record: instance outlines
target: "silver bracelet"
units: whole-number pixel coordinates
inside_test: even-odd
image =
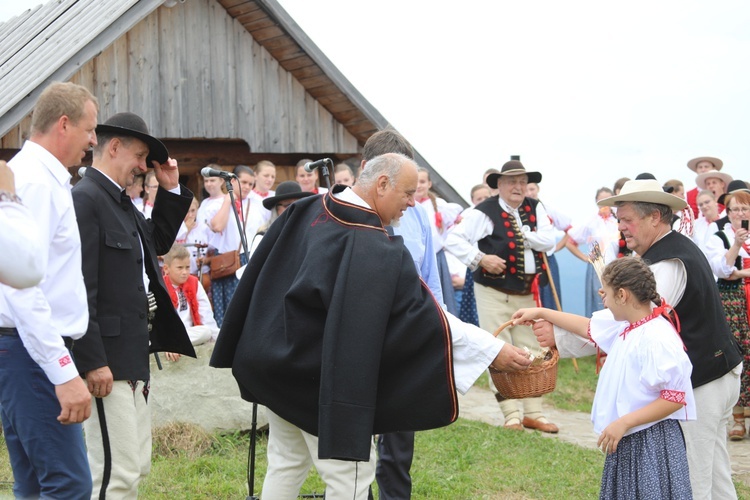
[[[22,200],[14,193],[4,190],[0,190],[0,202],[4,202],[4,201],[17,203],[20,204],[22,203]]]

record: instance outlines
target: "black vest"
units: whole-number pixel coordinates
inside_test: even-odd
[[[479,266],[473,275],[476,283],[498,289],[519,292],[528,289],[529,277],[524,274],[524,242],[521,229],[517,227],[516,221],[513,215],[503,210],[498,196],[492,196],[474,207],[489,217],[494,226],[492,233],[478,242],[478,248],[482,253],[497,255],[506,261],[506,271],[501,274],[492,274]],[[533,231],[537,228],[536,209],[539,201],[526,197],[523,202],[518,208],[523,224],[527,226]],[[541,273],[539,286],[547,284],[547,278],[541,252],[534,252],[535,265],[537,274]]]
[[[729,280],[721,278],[718,278],[717,283],[719,290],[722,291],[737,290],[744,286],[744,279]],[[729,250],[731,246],[727,237],[723,230],[720,230],[714,234],[722,240],[725,250]],[[734,265],[737,270],[742,270],[742,258],[738,255],[736,259]]]
[[[686,288],[682,298],[675,307],[681,326],[681,336],[693,367],[691,379],[694,388],[698,387],[724,376],[743,360],[740,348],[726,321],[723,306],[709,265],[702,251],[689,239],[676,231],[672,231],[651,246],[642,257],[647,263],[652,264],[671,259],[678,259],[683,263],[687,274]]]

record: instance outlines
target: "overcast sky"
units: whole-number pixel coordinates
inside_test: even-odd
[[[421,0],[381,0],[375,3],[346,0],[278,0],[307,34],[374,107],[411,141],[432,166],[465,197],[487,168],[499,168],[513,154],[520,154],[527,170],[542,171],[541,198],[581,223],[595,212],[594,195],[598,186],[611,186],[617,178],[650,171],[662,182],[672,178],[682,179],[688,190],[694,186],[694,174],[685,167],[688,159],[702,155],[717,156],[725,161],[724,171],[737,178],[750,179],[750,64],[750,3],[739,1],[632,1],[628,2],[467,0],[449,3]],[[41,1],[0,0],[0,21],[23,11]]]

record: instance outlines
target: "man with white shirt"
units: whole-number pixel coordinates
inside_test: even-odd
[[[556,242],[553,228],[544,206],[536,200],[525,196],[528,182],[540,183],[542,176],[539,172],[527,172],[520,160],[510,160],[503,165],[499,173],[490,173],[487,178],[488,187],[498,189],[499,194],[464,212],[463,219],[448,235],[445,242],[445,248],[474,271],[474,288],[480,325],[484,330],[493,331],[509,319],[516,309],[536,306],[531,286],[539,274],[540,286],[547,282],[542,253],[553,249]],[[518,400],[502,400],[498,393],[498,400],[505,419],[504,427],[522,431],[524,427],[551,433],[558,433],[558,427],[543,416],[541,397]],[[521,324],[505,329],[498,337],[517,347],[524,347],[538,355],[539,347],[531,329]],[[523,407],[523,416],[520,411],[519,402]]]
[[[4,434],[14,475],[14,495],[19,498],[90,498],[92,486],[80,423],[89,417],[91,396],[72,359],[69,348],[86,333],[88,319],[86,291],[81,270],[81,244],[70,192],[70,175],[67,169],[80,164],[87,151],[96,144],[97,100],[87,89],[74,83],[52,83],[42,93],[33,111],[30,137],[9,164],[15,175],[16,193],[24,200],[38,227],[42,245],[44,279],[39,285],[21,290],[2,285],[0,297],[0,351],[5,353],[0,364],[0,401]]]
[[[73,354],[94,398],[91,418],[85,424],[86,442],[95,496],[101,498],[137,498],[138,483],[150,470],[151,446],[151,419],[149,402],[149,353],[163,351],[196,356],[193,347],[166,288],[157,258],[169,251],[192,200],[192,193],[180,184],[177,162],[169,157],[166,147],[149,133],[144,120],[132,113],[117,113],[97,127],[98,143],[94,151],[92,166],[72,192],[82,242],[83,272],[88,298],[89,321],[86,336],[74,345]],[[147,219],[137,211],[124,189],[130,179],[149,168],[153,168],[159,188],[151,218]]]
[[[742,357],[739,346],[727,324],[716,284],[707,260],[701,251],[690,239],[671,229],[672,212],[687,207],[685,200],[664,192],[656,180],[636,180],[625,183],[620,194],[597,202],[601,206],[616,206],[619,226],[629,249],[641,256],[649,265],[655,276],[659,295],[674,307],[681,327],[680,334],[693,367],[691,379],[697,408],[697,420],[681,423],[686,441],[692,490],[695,498],[737,499],[731,476],[731,470],[726,443],[727,429],[732,410],[739,396],[740,376]],[[591,346],[572,338],[571,334],[555,327],[554,332],[549,323],[539,321],[533,326],[542,346],[557,345],[561,355],[567,357],[577,357],[594,353]]]

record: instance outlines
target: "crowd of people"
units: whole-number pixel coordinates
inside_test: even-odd
[[[3,243],[18,258],[0,267],[0,352],[10,353],[0,361],[0,413],[14,476],[14,495],[21,498],[134,498],[151,465],[150,353],[163,352],[169,361],[195,355],[194,346],[212,342],[211,366],[231,369],[244,399],[267,406],[269,423],[268,464],[262,495],[269,499],[294,499],[313,465],[326,483],[326,498],[369,498],[375,481],[382,499],[410,498],[415,432],[451,424],[458,416],[457,392],[465,393],[486,370],[524,371],[545,348],[555,346],[564,357],[606,353],[591,414],[605,459],[601,497],[710,498],[735,498],[726,441],[746,439],[745,412],[750,406],[750,372],[742,363],[750,354],[750,249],[749,245],[750,187],[726,173],[719,158],[701,157],[687,162],[697,185],[689,190],[676,178],[660,183],[648,172],[596,190],[597,213],[581,226],[541,200],[542,172],[527,169],[517,157],[487,172],[471,192],[471,209],[440,199],[431,189],[430,171],[417,165],[410,143],[390,128],[368,138],[359,165],[341,164],[333,168],[334,186],[327,190],[306,158],[297,163],[295,179],[276,184],[276,166],[270,161],[234,166],[231,178],[206,177],[202,202],[180,183],[178,164],[139,116],[123,111],[98,124],[98,101],[86,88],[72,83],[53,83],[41,94],[33,112],[30,139],[9,163],[0,162],[0,219],[5,227]],[[556,253],[566,249],[588,263],[592,247],[601,248],[601,266],[587,265],[585,317],[563,313]],[[560,432],[545,414],[541,396],[515,400],[496,395],[507,431]],[[72,190],[69,171],[93,148],[93,163]],[[511,324],[496,337],[489,333],[511,319]]]

